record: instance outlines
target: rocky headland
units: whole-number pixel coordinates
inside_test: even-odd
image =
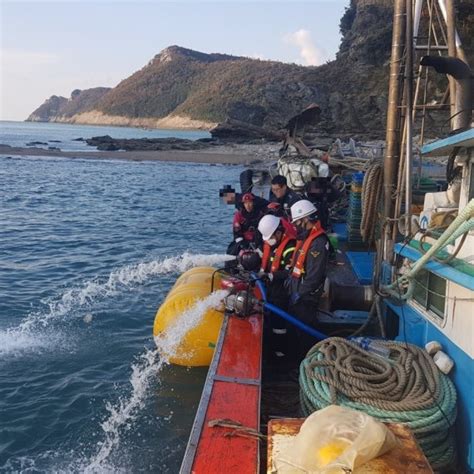
[[[335,60],[318,67],[309,67],[221,54],[207,54],[176,46],[166,48],[141,69],[111,89],[100,87],[83,91],[74,90],[70,98],[53,96],[31,114],[27,120],[91,124],[132,126],[152,128],[170,128],[215,129],[215,137],[229,139],[252,139],[257,137],[271,140],[280,133],[290,119],[312,103],[318,104],[322,111],[316,132],[330,136],[355,136],[365,139],[384,138],[389,60],[391,47],[393,4],[392,0],[351,0],[340,22],[341,44]],[[474,5],[471,0],[458,0],[459,29],[470,61],[474,46]],[[437,120],[428,112],[426,125],[428,129]],[[433,94],[442,95],[444,91],[440,89]],[[258,132],[252,136],[251,128]]]

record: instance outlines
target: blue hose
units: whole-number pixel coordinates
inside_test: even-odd
[[[262,295],[263,302],[264,308],[276,315],[284,319],[290,323],[297,327],[306,333],[314,337],[319,340],[322,340],[328,338],[328,336],[307,325],[285,311],[278,307],[272,304],[267,302],[266,293],[265,287],[260,279],[256,275],[252,273],[252,275],[255,279],[255,282]]]
[[[277,315],[289,322],[303,331],[319,340],[322,340],[328,338],[328,336],[307,325],[288,313],[274,305],[269,303],[264,303],[264,308]]]
[[[252,272],[251,275],[254,279],[256,285],[260,291],[262,295],[262,299],[266,304],[267,300],[266,293],[266,289],[264,285],[261,280],[256,274]]]

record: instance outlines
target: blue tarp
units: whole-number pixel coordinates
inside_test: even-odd
[[[339,242],[340,241],[347,241],[347,223],[337,223],[332,225],[333,231],[333,232],[337,234]]]
[[[346,254],[358,279],[359,283],[364,285],[372,283],[375,256],[375,252],[347,252]]]

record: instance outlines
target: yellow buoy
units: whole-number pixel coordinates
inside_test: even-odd
[[[223,320],[223,313],[215,309],[208,309],[197,324],[188,331],[183,332],[182,328],[186,326],[186,321],[176,321],[180,316],[195,305],[197,301],[210,296],[213,276],[214,274],[214,290],[220,289],[220,277],[213,267],[196,267],[186,272],[179,277],[156,314],[154,323],[153,334],[159,350],[163,347],[163,339],[175,336],[180,339],[172,349],[172,354],[166,354],[167,359],[174,364],[185,366],[206,366],[210,364]],[[176,334],[170,335],[167,331],[176,332]]]

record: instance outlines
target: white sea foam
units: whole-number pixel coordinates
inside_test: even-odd
[[[131,394],[126,398],[120,398],[116,404],[107,403],[106,407],[109,413],[108,417],[101,425],[105,435],[105,439],[102,443],[99,451],[83,470],[83,472],[90,473],[102,472],[110,470],[110,464],[108,459],[112,452],[118,448],[123,430],[129,428],[140,412],[144,408],[149,388],[152,381],[160,371],[169,358],[175,354],[183,337],[192,329],[196,327],[208,309],[219,307],[227,293],[225,290],[219,290],[200,300],[175,318],[175,322],[159,338],[155,338],[158,349],[153,351],[148,350],[140,356],[137,362],[132,365],[132,373],[130,381],[132,387]]]
[[[132,387],[131,394],[126,398],[120,398],[116,404],[107,403],[106,408],[109,414],[106,420],[100,424],[105,436],[105,440],[100,444],[100,448],[97,454],[81,469],[83,472],[90,473],[102,472],[112,470],[108,462],[108,458],[112,452],[120,443],[120,439],[121,431],[131,424],[140,410],[144,405],[149,386],[155,375],[159,373],[164,362],[158,358],[158,351],[145,350],[147,351],[140,355],[136,363],[132,364],[132,374],[130,378],[130,383]]]
[[[51,343],[52,342],[42,335],[36,335],[14,329],[12,330],[0,331],[0,355],[6,354],[13,355],[21,354],[25,350],[34,350],[42,348]]]
[[[89,309],[97,302],[142,284],[157,275],[176,273],[180,273],[197,266],[210,266],[236,258],[225,254],[191,254],[186,252],[181,255],[130,265],[114,270],[104,279],[98,278],[84,282],[81,286],[67,289],[58,297],[50,298],[41,302],[47,307],[47,311],[39,311],[31,313],[21,322],[19,326],[0,331],[0,356],[3,355],[53,347],[57,347],[57,340],[49,334],[48,327],[52,322],[60,320],[68,316],[75,311]]]
[[[213,308],[218,308],[222,302],[223,298],[227,295],[227,291],[223,290],[219,290],[214,292],[205,299],[198,300],[194,305],[183,312],[180,316],[175,318],[172,324],[162,333],[154,338],[160,354],[166,361],[175,354],[180,342],[190,329],[195,327],[208,309]]]

